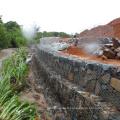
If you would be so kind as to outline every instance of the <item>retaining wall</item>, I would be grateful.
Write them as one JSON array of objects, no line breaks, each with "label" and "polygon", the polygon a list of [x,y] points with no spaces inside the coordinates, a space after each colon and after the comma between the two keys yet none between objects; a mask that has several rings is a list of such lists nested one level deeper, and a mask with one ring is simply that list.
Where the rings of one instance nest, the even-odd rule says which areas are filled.
[{"label": "retaining wall", "polygon": [[[36,50],[35,54],[33,56],[32,60],[38,71],[38,73],[40,72],[44,79],[43,82],[47,85],[51,87],[51,91],[53,91],[59,98],[62,104],[66,107],[74,107],[74,109],[68,109],[68,115],[69,113],[71,119],[75,118],[78,120],[82,119],[85,120],[108,120],[106,119],[115,120],[120,119],[119,113],[120,109],[119,107],[120,105],[120,68],[115,66],[94,62],[82,60],[72,57],[68,57],[57,52],[43,49],[38,47]],[[88,109],[83,109],[86,108]],[[95,109],[90,109],[93,108]]]}]

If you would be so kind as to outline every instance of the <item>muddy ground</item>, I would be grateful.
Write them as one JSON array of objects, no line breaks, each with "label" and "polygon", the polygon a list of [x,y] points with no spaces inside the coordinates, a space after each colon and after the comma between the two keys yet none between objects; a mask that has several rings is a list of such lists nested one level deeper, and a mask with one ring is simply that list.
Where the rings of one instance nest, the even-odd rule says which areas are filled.
[{"label": "muddy ground", "polygon": [[52,114],[47,114],[47,112],[46,112],[48,107],[49,107],[45,98],[42,91],[42,86],[41,86],[37,84],[36,83],[35,78],[32,67],[30,65],[29,68],[29,72],[28,76],[26,80],[27,81],[27,85],[25,89],[20,94],[20,98],[23,100],[30,102],[34,102],[38,108],[38,112],[40,116],[41,120],[52,120],[51,115]]},{"label": "muddy ground", "polygon": [[2,65],[2,60],[12,55],[13,52],[15,52],[16,48],[8,48],[10,49],[5,49],[0,51],[0,68]]},{"label": "muddy ground", "polygon": [[69,117],[65,111],[65,110],[60,109],[60,108],[64,108],[63,107],[59,101],[56,97],[56,95],[52,93],[50,89],[43,83],[42,82],[43,80],[42,75],[41,77],[39,72],[39,76],[36,70],[34,69],[33,68],[32,62],[30,62],[29,65],[29,73],[26,80],[27,84],[26,88],[20,93],[20,98],[23,100],[27,100],[29,102],[34,102],[38,108],[38,112],[40,119],[35,119],[38,120],[70,120]]}]

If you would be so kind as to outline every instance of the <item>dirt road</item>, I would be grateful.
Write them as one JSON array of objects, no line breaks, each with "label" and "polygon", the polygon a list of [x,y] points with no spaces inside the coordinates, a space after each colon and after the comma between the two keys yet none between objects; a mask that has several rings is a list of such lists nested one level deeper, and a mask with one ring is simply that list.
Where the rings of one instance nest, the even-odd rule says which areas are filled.
[{"label": "dirt road", "polygon": [[[12,55],[13,52],[15,52],[16,48],[8,48],[10,49],[5,49],[0,51],[0,70],[2,66],[2,60]],[[1,75],[0,78],[1,80]]]},{"label": "dirt road", "polygon": [[8,48],[10,49],[5,49],[0,51],[0,69],[2,65],[2,60],[10,56],[11,54],[12,56],[12,54],[15,50],[17,48]]}]

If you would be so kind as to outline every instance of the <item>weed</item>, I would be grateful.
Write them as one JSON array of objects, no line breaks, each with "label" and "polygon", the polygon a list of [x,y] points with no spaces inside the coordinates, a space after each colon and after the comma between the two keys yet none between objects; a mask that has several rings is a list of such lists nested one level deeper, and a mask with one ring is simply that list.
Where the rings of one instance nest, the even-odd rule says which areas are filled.
[{"label": "weed", "polygon": [[2,74],[2,80],[0,82],[0,119],[13,120],[36,120],[34,119],[38,116],[37,113],[37,107],[33,104],[35,103],[29,103],[26,101],[21,101],[16,93],[17,90],[17,93],[23,89],[26,84],[25,79],[27,75],[28,71],[27,65],[25,64],[26,58],[26,52],[24,48],[19,48],[16,53],[10,57],[6,58],[8,59],[3,60],[2,65],[2,71],[1,76]]}]

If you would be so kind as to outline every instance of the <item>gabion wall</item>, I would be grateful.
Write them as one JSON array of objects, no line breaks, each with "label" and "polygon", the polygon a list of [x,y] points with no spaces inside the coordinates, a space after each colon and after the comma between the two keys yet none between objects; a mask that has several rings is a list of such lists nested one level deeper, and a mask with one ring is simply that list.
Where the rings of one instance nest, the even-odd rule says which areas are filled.
[{"label": "gabion wall", "polygon": [[[51,86],[51,90],[61,99],[61,103],[65,105],[66,100],[70,102],[67,102],[66,107],[83,108],[83,109],[68,109],[68,112],[71,119],[75,118],[78,120],[82,119],[85,120],[105,120],[109,119],[114,120],[120,119],[120,115],[115,111],[120,111],[120,107],[119,109],[120,103],[120,68],[115,66],[94,62],[82,60],[72,57],[68,57],[59,53],[52,51],[47,51],[43,49],[39,48],[38,47],[32,59],[34,63],[39,72],[39,69],[44,79],[43,83],[44,82],[49,86]],[[108,114],[106,118],[106,110],[108,110],[109,112],[109,116]],[[108,109],[112,109],[112,114]],[[95,108],[93,109],[89,109],[90,107]],[[114,112],[114,117],[113,115]]]}]

